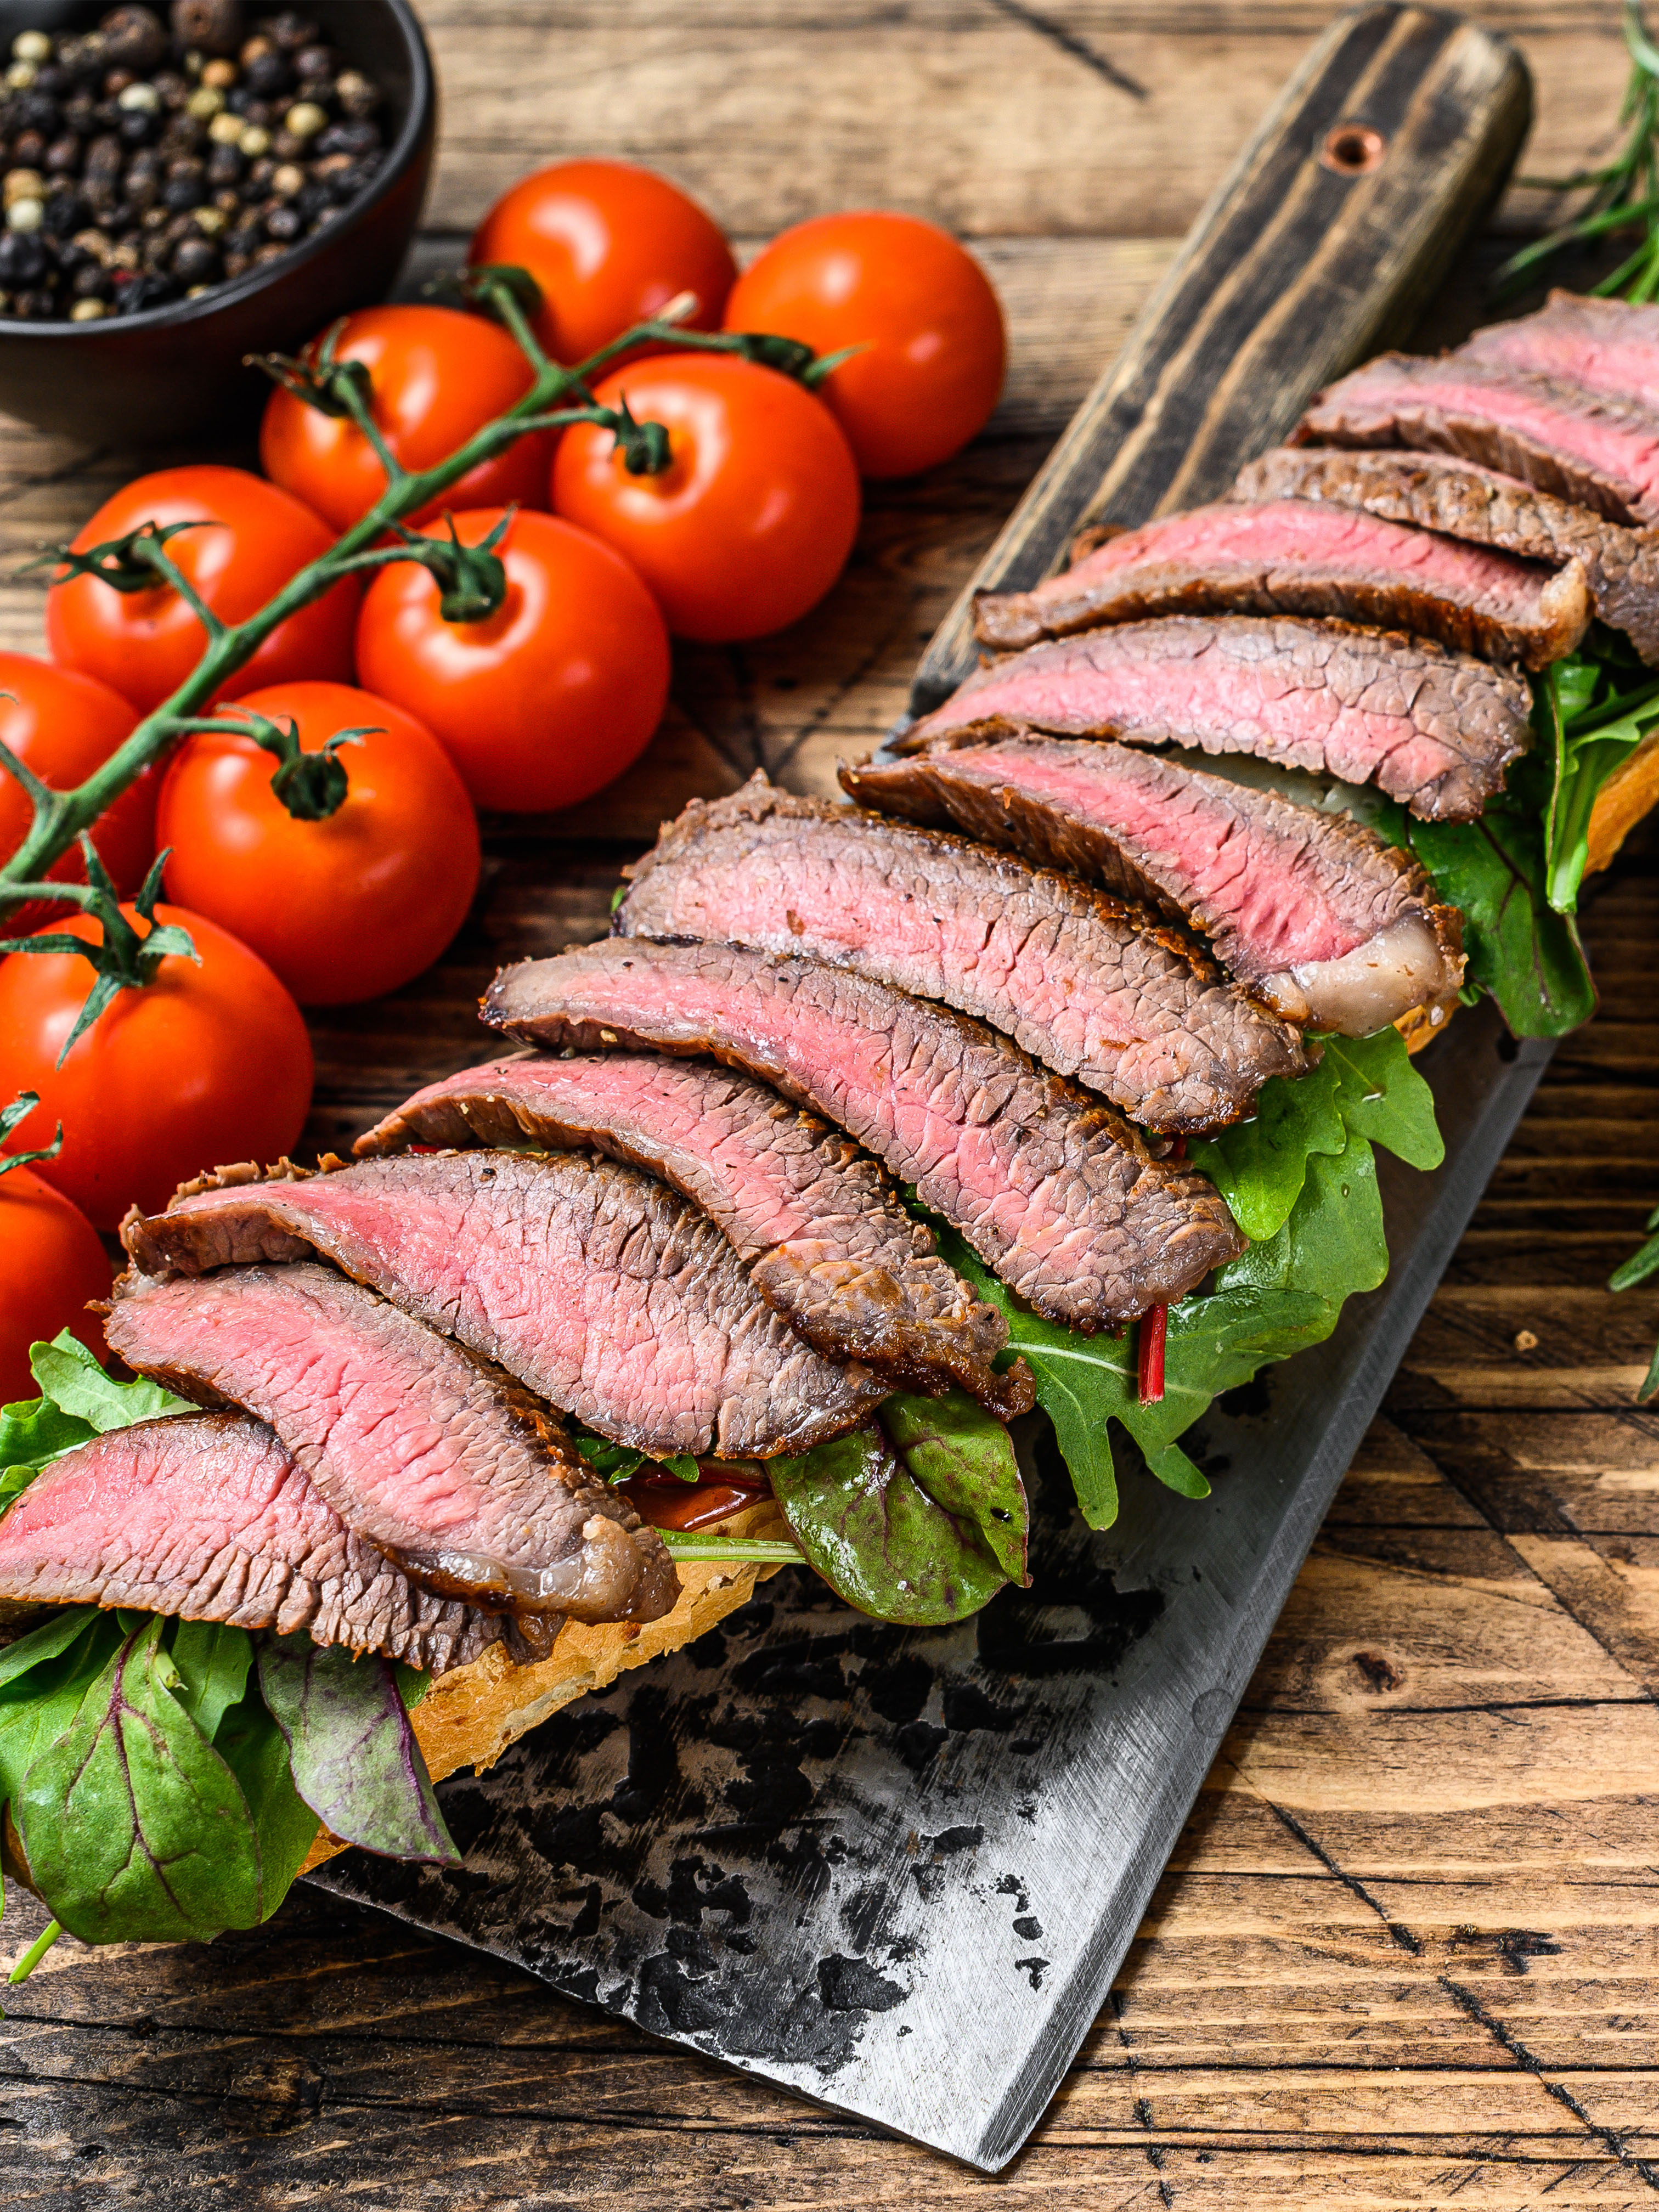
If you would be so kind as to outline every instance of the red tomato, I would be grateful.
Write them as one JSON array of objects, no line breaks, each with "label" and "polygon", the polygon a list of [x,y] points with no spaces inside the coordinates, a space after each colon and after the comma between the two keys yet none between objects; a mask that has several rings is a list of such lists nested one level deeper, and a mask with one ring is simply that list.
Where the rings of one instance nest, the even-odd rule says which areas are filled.
[{"label": "red tomato", "polygon": [[[82,782],[105,762],[131,732],[139,718],[126,699],[89,678],[22,653],[0,653],[0,739],[52,788],[63,792]],[[100,859],[124,896],[137,890],[153,854],[156,777],[148,770],[98,819],[91,834]],[[15,780],[0,772],[0,856],[16,851],[33,818],[29,800]],[[23,908],[0,908],[0,936],[24,935],[63,908],[38,902]],[[63,856],[49,872],[55,880],[84,881],[82,860],[77,848]]]},{"label": "red tomato", "polygon": [[441,954],[465,918],[478,881],[481,850],[472,805],[457,769],[429,730],[398,708],[362,690],[331,684],[295,683],[253,693],[238,705],[280,723],[293,719],[304,751],[319,751],[329,737],[352,728],[374,731],[338,753],[348,778],[347,797],[335,813],[323,821],[296,820],[271,790],[274,758],[249,738],[201,732],[185,740],[167,771],[158,809],[158,836],[171,848],[167,887],[180,904],[219,923],[258,954],[302,1003],[334,1004],[372,998],[408,981]]},{"label": "red tomato", "polygon": [[[213,526],[187,531],[167,541],[167,553],[212,611],[229,624],[254,614],[303,567],[329,549],[333,538],[323,521],[288,492],[244,471],[192,465],[141,477],[106,501],[72,542],[78,551],[119,538],[147,521],[204,520]],[[195,668],[206,642],[201,623],[171,586],[127,595],[94,578],[82,576],[52,586],[47,598],[47,635],[52,659],[111,685],[145,714],[162,703]],[[342,578],[324,598],[291,617],[267,638],[237,678],[238,685],[303,677],[349,680],[352,633],[362,592],[360,579]]]},{"label": "red tomato", "polygon": [[596,387],[599,404],[616,408],[625,397],[636,421],[659,421],[670,434],[671,465],[659,475],[631,476],[611,431],[584,423],[562,434],[551,477],[554,508],[623,552],[645,579],[676,635],[713,642],[750,639],[780,629],[802,617],[835,583],[854,543],[861,504],[857,471],[846,438],[812,393],[786,375],[732,356],[678,353],[651,358],[619,372]]},{"label": "red tomato", "polygon": [[818,389],[846,433],[863,474],[878,478],[910,475],[948,459],[984,427],[1000,392],[1006,361],[1005,326],[997,295],[978,264],[948,234],[932,223],[895,213],[860,212],[813,218],[781,233],[739,278],[726,305],[725,328],[794,337],[823,355],[854,344],[865,349],[830,374]]},{"label": "red tomato", "polygon": [[107,1297],[112,1270],[98,1237],[85,1216],[28,1167],[19,1166],[0,1172],[0,1405],[40,1395],[28,1364],[28,1349],[34,1341],[49,1341],[67,1327],[102,1358],[106,1352],[99,1318],[85,1311],[88,1301]]},{"label": "red tomato", "polygon": [[664,177],[629,164],[601,159],[560,163],[525,179],[495,204],[476,233],[468,252],[471,264],[511,264],[528,269],[543,289],[544,306],[536,323],[537,334],[554,359],[573,366],[688,289],[696,295],[700,307],[686,326],[714,331],[738,271],[725,238],[704,210]]},{"label": "red tomato", "polygon": [[[358,663],[365,687],[419,717],[445,746],[477,805],[512,811],[544,811],[574,805],[605,786],[638,758],[658,725],[667,697],[671,656],[661,614],[629,562],[592,536],[551,516],[521,512],[498,547],[509,578],[507,597],[498,614],[482,622],[453,624],[441,618],[436,582],[418,563],[397,563],[379,573],[365,599],[357,638]],[[477,544],[502,518],[497,510],[483,510],[453,518],[463,543]]]},{"label": "red tomato", "polygon": [[[164,1205],[179,1182],[218,1164],[276,1161],[297,1142],[309,1105],[313,1073],[312,1047],[299,1006],[263,961],[216,923],[178,908],[157,906],[156,921],[187,928],[201,957],[199,966],[181,956],[165,958],[149,985],[122,991],[75,1044],[60,1071],[55,1063],[94,978],[88,963],[76,955],[18,952],[0,960],[0,1092],[38,1091],[42,1103],[12,1134],[23,1150],[49,1142],[59,1120],[66,1131],[63,1152],[32,1170],[79,1206],[98,1229],[114,1230],[131,1202],[150,1212]],[[94,943],[102,940],[100,924],[78,915],[58,927]],[[147,926],[127,907],[122,910],[143,936]]]},{"label": "red tomato", "polygon": [[[427,305],[395,305],[367,308],[349,318],[336,348],[337,359],[362,362],[371,371],[373,417],[399,462],[412,472],[433,468],[524,397],[534,379],[529,362],[507,331],[481,316]],[[343,533],[368,512],[386,490],[386,470],[362,431],[347,418],[326,416],[278,387],[267,401],[260,436],[260,459],[268,475]],[[414,520],[423,520],[443,510],[508,505],[544,506],[550,433],[525,435],[504,453],[476,466]]]}]

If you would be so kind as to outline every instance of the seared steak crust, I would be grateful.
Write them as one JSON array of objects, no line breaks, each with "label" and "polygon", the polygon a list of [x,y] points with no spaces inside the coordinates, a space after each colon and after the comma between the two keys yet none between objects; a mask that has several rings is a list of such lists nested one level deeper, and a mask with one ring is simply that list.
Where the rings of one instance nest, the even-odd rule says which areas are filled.
[{"label": "seared steak crust", "polygon": [[1530,315],[1479,329],[1457,351],[1457,358],[1481,361],[1553,379],[1585,391],[1632,399],[1651,407],[1659,407],[1659,306],[1581,295],[1555,289],[1543,307]]},{"label": "seared steak crust", "polygon": [[527,1058],[466,1070],[420,1092],[356,1143],[360,1158],[390,1155],[409,1146],[589,1147],[653,1171],[700,1207],[731,1242],[762,1296],[827,1358],[862,1362],[896,1386],[934,1392],[957,1382],[1005,1419],[1030,1409],[1032,1383],[1024,1362],[999,1375],[991,1364],[1007,1340],[1007,1323],[995,1308],[975,1297],[937,1253],[932,1232],[905,1212],[878,1164],[830,1127],[750,1078],[710,1064],[619,1054],[573,1058]]},{"label": "seared steak crust", "polygon": [[661,1540],[589,1471],[544,1407],[454,1344],[331,1269],[305,1261],[289,1266],[231,1267],[205,1278],[122,1276],[106,1325],[110,1346],[132,1366],[202,1404],[240,1406],[269,1425],[342,1520],[428,1589],[523,1613],[563,1613],[579,1620],[656,1619],[672,1608],[678,1583]]},{"label": "seared steak crust", "polygon": [[990,1023],[1056,1073],[1074,1077],[1152,1128],[1195,1130],[1231,1123],[1249,1111],[1265,1079],[1302,1073],[1307,1063],[1296,1032],[1220,978],[1164,926],[1051,870],[1039,870],[959,838],[901,826],[872,814],[776,791],[760,775],[738,793],[711,803],[694,799],[630,872],[633,884],[612,925],[618,933],[666,939],[704,939],[823,959]]},{"label": "seared steak crust", "polygon": [[[338,1517],[268,1427],[240,1413],[217,1413],[160,1419],[101,1435],[46,1467],[0,1521],[0,1595],[9,1601],[128,1607],[255,1630],[307,1631],[316,1643],[381,1652],[436,1675],[472,1660],[513,1630],[507,1619],[422,1589]],[[550,1649],[557,1617],[536,1616],[536,1656]]]},{"label": "seared steak crust", "polygon": [[1530,743],[1526,679],[1401,633],[1370,631],[1342,622],[1240,617],[1172,617],[1048,641],[975,672],[943,706],[910,726],[890,750],[917,752],[942,737],[972,743],[993,728],[1154,744],[1173,741],[1213,753],[1240,752],[1359,784],[1373,781],[1425,819],[1470,820],[1501,787],[1505,769]]},{"label": "seared steak crust", "polygon": [[1316,397],[1291,442],[1445,452],[1520,478],[1541,491],[1583,505],[1621,525],[1659,520],[1659,414],[1638,403],[1588,393],[1570,384],[1525,374],[1500,363],[1453,356],[1431,360],[1391,353],[1376,358]]},{"label": "seared steak crust", "polygon": [[1139,1135],[1102,1103],[1036,1065],[1003,1036],[962,1016],[817,961],[777,961],[735,947],[613,939],[501,970],[483,1001],[487,1023],[532,1042],[589,1048],[618,1044],[713,1057],[744,1067],[843,1127],[959,1231],[991,1267],[1042,1314],[1089,1331],[1182,1297],[1243,1246],[1223,1200],[1204,1177],[1150,1158]]},{"label": "seared steak crust", "polygon": [[1469,543],[1494,545],[1529,559],[1561,566],[1576,561],[1582,566],[1598,617],[1628,635],[1644,661],[1659,665],[1659,536],[1619,525],[1592,511],[1477,464],[1445,455],[1307,447],[1276,448],[1244,467],[1234,485],[1234,496],[1246,501],[1287,496],[1325,501],[1439,532]]},{"label": "seared steak crust", "polygon": [[541,1397],[617,1441],[659,1455],[709,1453],[741,1459],[804,1450],[854,1425],[887,1390],[864,1370],[840,1367],[813,1352],[759,1296],[728,1243],[693,1206],[637,1170],[582,1155],[471,1152],[368,1160],[313,1176],[291,1169],[274,1180],[230,1183],[178,1198],[166,1213],[124,1224],[126,1248],[142,1267],[198,1273],[229,1265],[322,1255],[410,1314],[504,1369]]},{"label": "seared steak crust", "polygon": [[1428,877],[1407,857],[1344,816],[1326,814],[1159,756],[1101,741],[1016,738],[995,744],[937,750],[841,771],[851,794],[918,822],[949,821],[969,834],[1105,883],[1111,890],[1150,900],[1205,931],[1229,969],[1290,1018],[1364,1036],[1420,1005],[1447,999],[1463,972],[1459,916],[1434,900]]},{"label": "seared steak crust", "polygon": [[1025,592],[980,595],[975,612],[978,635],[994,649],[1009,650],[1101,625],[1170,614],[1255,613],[1336,617],[1407,631],[1490,659],[1540,669],[1576,647],[1592,612],[1583,574],[1571,565],[1557,573],[1533,568],[1502,552],[1470,547],[1387,520],[1292,498],[1269,498],[1258,504],[1223,503],[1173,515],[1106,540],[1066,572]]}]

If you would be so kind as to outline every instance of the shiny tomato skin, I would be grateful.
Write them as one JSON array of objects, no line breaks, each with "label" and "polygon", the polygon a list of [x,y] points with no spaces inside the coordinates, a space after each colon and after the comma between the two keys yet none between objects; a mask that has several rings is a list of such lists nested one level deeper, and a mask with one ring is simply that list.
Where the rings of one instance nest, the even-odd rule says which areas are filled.
[{"label": "shiny tomato skin", "polygon": [[106,1355],[100,1323],[86,1308],[89,1301],[108,1296],[112,1268],[97,1234],[82,1213],[29,1168],[19,1165],[0,1174],[0,1406],[40,1395],[27,1362],[30,1345],[51,1340],[65,1327],[101,1358]]},{"label": "shiny tomato skin", "polygon": [[[155,919],[187,928],[201,957],[199,966],[180,955],[165,958],[149,986],[122,991],[75,1044],[60,1071],[55,1064],[94,978],[88,961],[70,954],[17,952],[0,960],[0,1089],[7,1097],[33,1089],[42,1102],[9,1138],[17,1150],[46,1144],[61,1121],[64,1149],[32,1170],[77,1206],[98,1230],[113,1231],[131,1203],[149,1212],[164,1205],[179,1183],[212,1166],[245,1160],[274,1163],[297,1143],[309,1106],[314,1071],[311,1042],[296,1002],[262,960],[209,919],[162,903]],[[102,934],[96,923],[80,915],[55,927],[96,943]],[[145,934],[131,907],[125,915]]]},{"label": "shiny tomato skin", "polygon": [[[380,573],[365,598],[356,648],[362,685],[422,720],[446,748],[477,805],[511,812],[549,811],[577,804],[610,783],[640,756],[657,727],[667,699],[671,653],[662,616],[628,560],[591,534],[555,516],[520,512],[498,548],[508,574],[508,599],[496,615],[477,623],[443,622],[434,580],[416,563],[398,563]],[[495,509],[455,516],[462,542],[477,544],[502,518]]]},{"label": "shiny tomato skin", "polygon": [[[436,306],[413,304],[371,307],[349,317],[335,348],[337,359],[362,362],[371,372],[373,417],[400,464],[415,473],[434,467],[526,396],[533,380],[530,363],[507,331],[483,317]],[[336,532],[343,532],[367,514],[386,491],[386,471],[362,432],[347,418],[326,416],[278,386],[267,400],[260,435],[260,459],[267,475],[314,511]],[[551,433],[525,435],[505,453],[478,465],[413,518],[418,522],[444,510],[513,504],[543,506]]]},{"label": "shiny tomato skin", "polygon": [[817,388],[846,433],[865,477],[900,477],[932,467],[957,452],[982,428],[996,404],[1006,367],[1006,332],[998,297],[977,262],[944,229],[913,216],[872,211],[818,216],[781,233],[741,276],[727,300],[724,320],[727,330],[777,333],[803,340],[822,355],[857,344],[863,349],[833,371]]},{"label": "shiny tomato skin", "polygon": [[[125,740],[139,717],[128,701],[103,684],[32,655],[0,651],[0,738],[53,790],[64,791],[85,781]],[[148,769],[100,817],[90,833],[100,859],[123,896],[138,890],[153,854],[157,776]],[[9,776],[0,773],[0,857],[15,852],[29,827],[32,809],[21,787]],[[0,936],[16,936],[32,932],[52,914],[69,910],[44,901],[0,911]],[[74,848],[48,871],[53,879],[82,882],[85,872],[81,854]]]},{"label": "shiny tomato skin", "polygon": [[[144,522],[206,521],[211,526],[184,532],[167,543],[168,554],[214,612],[229,624],[254,614],[303,567],[329,549],[334,537],[322,520],[283,488],[240,470],[202,464],[166,470],[138,478],[105,503],[72,542],[78,551],[124,536]],[[47,635],[52,659],[104,682],[146,714],[164,702],[195,668],[206,642],[200,622],[171,586],[127,595],[89,576],[53,585],[47,596]],[[351,676],[351,640],[362,586],[350,575],[277,627],[235,678],[239,689],[297,676],[349,682]]]},{"label": "shiny tomato skin", "polygon": [[220,711],[233,720],[240,709],[297,726],[303,750],[319,751],[330,736],[355,728],[372,732],[339,750],[349,787],[342,806],[325,821],[296,820],[271,791],[272,757],[248,738],[205,732],[187,738],[169,765],[158,807],[158,835],[172,849],[167,887],[180,904],[217,922],[260,956],[303,1005],[358,1002],[394,989],[431,965],[460,927],[476,890],[482,861],[477,822],[465,785],[441,745],[413,715],[359,689],[331,684],[295,683],[260,690]]},{"label": "shiny tomato skin", "polygon": [[568,366],[578,363],[686,290],[696,294],[700,307],[684,327],[714,331],[738,270],[723,234],[702,208],[666,179],[633,164],[596,159],[560,163],[524,179],[497,202],[477,228],[468,252],[471,264],[514,264],[527,269],[543,289],[543,306],[534,327],[551,357]]},{"label": "shiny tomato skin", "polygon": [[780,630],[805,615],[836,583],[855,540],[861,506],[857,470],[845,437],[820,401],[793,379],[735,357],[681,353],[659,356],[625,368],[595,388],[599,404],[614,407],[625,397],[636,421],[659,421],[669,430],[671,465],[657,476],[630,476],[610,430],[583,424],[562,434],[551,477],[554,508],[624,553],[646,580],[676,635],[703,641],[736,641]]}]

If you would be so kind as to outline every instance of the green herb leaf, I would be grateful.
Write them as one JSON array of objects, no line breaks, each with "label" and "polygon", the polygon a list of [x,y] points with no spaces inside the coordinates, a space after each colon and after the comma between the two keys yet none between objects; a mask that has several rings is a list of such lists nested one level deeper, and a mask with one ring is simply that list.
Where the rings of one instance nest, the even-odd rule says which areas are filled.
[{"label": "green herb leaf", "polygon": [[333,1835],[383,1856],[457,1866],[461,1861],[442,1818],[391,1665],[374,1654],[356,1660],[341,1646],[318,1647],[303,1632],[284,1637],[265,1635],[258,1649],[258,1680],[264,1703],[287,1740],[295,1789]]},{"label": "green herb leaf", "polygon": [[213,1745],[236,1777],[253,1816],[259,1845],[264,1910],[267,1917],[278,1908],[319,1835],[319,1817],[301,1799],[294,1787],[287,1740],[267,1709],[255,1678],[251,1678],[243,1698],[223,1716]]},{"label": "green herb leaf", "polygon": [[962,1390],[935,1400],[901,1395],[888,1398],[868,1425],[803,1455],[774,1460],[768,1465],[775,1494],[806,1559],[847,1601],[886,1621],[933,1626],[962,1619],[976,1611],[1011,1580],[1023,1583],[1030,1511],[1006,1427]]},{"label": "green herb leaf", "polygon": [[87,1607],[66,1609],[0,1652],[0,1801],[14,1799],[24,1777],[37,1759],[70,1729],[88,1690],[101,1675],[124,1638],[112,1616]]},{"label": "green herb leaf", "polygon": [[228,1927],[252,1927],[263,1914],[258,1844],[252,1815],[235,1777],[175,1695],[181,1678],[161,1644],[162,1621],[156,1618],[125,1639],[85,1696],[68,1732],[33,1761],[14,1799],[14,1813],[32,1875],[58,1922],[85,1941],[210,1939]]},{"label": "green herb leaf", "polygon": [[196,1410],[188,1401],[143,1378],[125,1383],[111,1376],[84,1345],[65,1329],[50,1345],[36,1343],[31,1349],[31,1368],[46,1396],[65,1413],[78,1417],[97,1433],[118,1430],[143,1420]]},{"label": "green herb leaf", "polygon": [[602,1478],[613,1486],[633,1476],[643,1468],[659,1468],[684,1481],[694,1484],[701,1480],[701,1470],[696,1456],[683,1454],[656,1460],[637,1449],[624,1446],[573,1423],[569,1425],[575,1448]]},{"label": "green herb leaf", "polygon": [[804,1556],[798,1544],[787,1539],[741,1538],[724,1534],[717,1529],[708,1531],[682,1531],[663,1528],[657,1531],[674,1560],[757,1564],[799,1564]]},{"label": "green herb leaf", "polygon": [[225,1713],[243,1698],[253,1655],[252,1638],[245,1629],[222,1624],[179,1620],[174,1626],[170,1646],[172,1658],[180,1677],[176,1694],[210,1741],[213,1741]]},{"label": "green herb leaf", "polygon": [[[1645,1243],[1615,1271],[1609,1279],[1608,1290],[1617,1292],[1636,1286],[1659,1272],[1659,1233],[1650,1234]],[[1659,1232],[1659,1207],[1648,1218],[1645,1225],[1650,1232]]]}]

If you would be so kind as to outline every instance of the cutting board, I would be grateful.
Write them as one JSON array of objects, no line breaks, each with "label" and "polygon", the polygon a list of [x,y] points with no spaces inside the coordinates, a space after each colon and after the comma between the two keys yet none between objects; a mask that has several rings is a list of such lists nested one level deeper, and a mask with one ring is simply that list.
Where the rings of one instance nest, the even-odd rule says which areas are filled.
[{"label": "cutting board", "polygon": [[[1121,1522],[1101,1535],[1083,1528],[1042,1423],[1023,1424],[1019,1443],[1034,1502],[1031,1589],[1006,1591],[974,1620],[945,1631],[900,1631],[846,1610],[816,1577],[792,1569],[702,1642],[556,1716],[483,1777],[453,1778],[439,1794],[467,1864],[452,1875],[348,1856],[313,1877],[321,1887],[520,1963],[555,1986],[672,2039],[995,2172],[1030,2133],[1102,2002],[1323,1513],[1535,1084],[1546,1052],[1513,1047],[1486,1006],[1462,1015],[1426,1059],[1449,1151],[1431,1178],[1382,1164],[1394,1267],[1382,1291],[1352,1301],[1335,1336],[1212,1409],[1188,1442],[1215,1486],[1200,1506],[1130,1476]],[[1284,434],[1316,386],[1408,330],[1510,171],[1530,116],[1528,74],[1508,43],[1446,14],[1385,5],[1345,16],[1317,44],[1215,195],[1127,344],[1062,438],[921,663],[912,710],[934,705],[973,664],[971,591],[1036,582],[1089,521],[1136,522],[1220,492],[1242,461]]]}]

